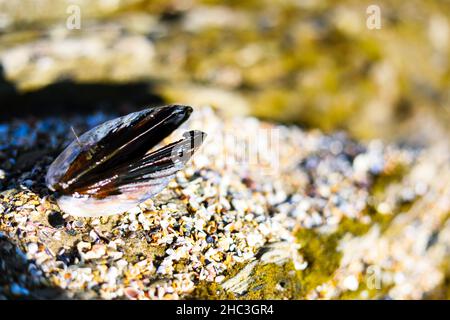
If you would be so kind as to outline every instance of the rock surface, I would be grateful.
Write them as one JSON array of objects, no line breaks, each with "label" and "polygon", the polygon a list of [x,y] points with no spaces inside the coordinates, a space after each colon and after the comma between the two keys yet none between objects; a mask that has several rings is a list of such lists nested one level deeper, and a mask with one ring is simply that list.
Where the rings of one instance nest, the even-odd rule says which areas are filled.
[{"label": "rock surface", "polygon": [[[196,109],[186,127],[201,128],[208,133],[208,139],[187,168],[159,195],[125,214],[106,218],[74,218],[59,212],[61,223],[52,224],[59,209],[44,185],[43,176],[55,154],[50,144],[37,162],[4,170],[3,191],[0,195],[0,226],[3,252],[15,252],[15,255],[2,255],[2,297],[42,297],[53,294],[60,297],[154,299],[193,298],[343,298],[350,297],[373,298],[424,298],[445,282],[444,264],[448,262],[450,225],[448,221],[450,208],[449,151],[445,146],[427,149],[387,145],[375,140],[365,146],[349,139],[342,133],[329,136],[319,132],[261,122],[254,118],[224,118],[209,108]],[[7,157],[27,148],[30,154],[40,141],[58,137],[55,131],[42,131],[61,121],[47,119],[30,125],[19,121],[8,127],[2,142]],[[67,124],[61,130],[59,141],[54,150],[71,140]],[[11,270],[12,259],[18,259],[24,267]],[[87,128],[86,118],[69,120]],[[110,116],[105,115],[95,119],[100,122]],[[188,128],[181,128],[172,139]],[[27,138],[19,136],[27,129]],[[35,141],[26,140],[35,135]]]},{"label": "rock surface", "polygon": [[[0,0],[0,227],[0,298],[123,298],[127,299],[182,298],[395,298],[450,298],[450,229],[449,62],[450,6],[442,1],[381,2],[382,29],[366,29],[366,6],[358,1],[287,1],[275,6],[272,1],[247,1],[226,6],[216,1],[144,1],[138,0],[74,1],[81,11],[81,29],[67,29],[69,2],[60,0]],[[187,126],[207,132],[210,140],[199,155],[160,195],[123,215],[105,219],[75,219],[62,213],[42,181],[49,164],[73,137],[71,125],[78,134],[108,119],[148,106],[178,102],[195,106],[195,117]],[[304,129],[282,123],[299,123]]]}]

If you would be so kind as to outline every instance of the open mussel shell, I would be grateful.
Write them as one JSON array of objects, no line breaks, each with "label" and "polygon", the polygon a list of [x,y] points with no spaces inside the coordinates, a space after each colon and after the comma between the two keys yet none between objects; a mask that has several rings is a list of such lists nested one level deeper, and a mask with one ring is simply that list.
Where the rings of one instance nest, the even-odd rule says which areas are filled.
[{"label": "open mussel shell", "polygon": [[191,131],[184,134],[182,139],[154,151],[148,152],[187,120],[192,112],[192,108],[188,106],[176,105],[167,106],[147,109],[108,121],[88,131],[72,142],[54,161],[49,168],[46,177],[46,184],[52,190],[58,192],[59,196],[57,200],[59,206],[64,212],[78,216],[96,216],[117,214],[128,210],[163,190],[176,173],[183,168],[186,163],[200,146],[207,135],[200,131]]}]

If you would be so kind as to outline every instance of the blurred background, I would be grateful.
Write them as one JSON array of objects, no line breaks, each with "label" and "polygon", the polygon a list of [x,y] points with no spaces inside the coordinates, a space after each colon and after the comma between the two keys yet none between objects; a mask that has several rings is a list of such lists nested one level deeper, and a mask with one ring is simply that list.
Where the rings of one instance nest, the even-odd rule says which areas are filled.
[{"label": "blurred background", "polygon": [[[306,128],[320,128],[326,132],[344,130],[357,139],[381,138],[390,141],[424,144],[448,138],[450,114],[450,67],[449,63],[450,37],[450,1],[417,1],[254,0],[244,1],[186,0],[156,1],[134,0],[71,0],[0,0],[0,122],[7,122],[14,118],[33,118],[45,115],[64,115],[105,110],[123,113],[150,105],[178,102],[196,106],[210,105],[227,115],[253,115],[272,121],[298,124]],[[374,4],[380,7],[381,25],[379,29],[369,29],[367,8]]]},{"label": "blurred background", "polygon": [[[362,168],[378,158],[383,143],[368,140],[377,139],[400,146],[398,153],[391,145],[382,150],[388,163],[381,176],[377,170],[366,208],[368,221],[385,226],[386,230],[370,232],[363,226],[368,238],[359,237],[346,248],[353,254],[355,247],[360,258],[345,262],[336,277],[355,273],[362,277],[359,266],[377,247],[384,254],[368,260],[386,262],[386,273],[400,275],[393,297],[450,298],[449,220],[450,164],[450,0],[391,0],[227,0],[0,0],[0,191],[13,192],[19,186],[27,197],[47,195],[49,191],[42,183],[46,167],[59,152],[64,141],[74,139],[70,127],[75,135],[111,118],[150,106],[177,103],[191,105],[195,107],[210,106],[222,114],[212,126],[225,117],[250,115],[273,122],[297,125],[306,129],[317,128],[326,133],[341,131],[370,147],[361,160]],[[321,267],[309,268],[322,284],[334,271],[336,239],[307,233],[297,237],[311,248],[305,257]],[[3,287],[26,272],[15,257],[0,247],[0,257],[14,258],[0,274],[0,299]],[[339,187],[344,195],[360,190],[363,195],[368,186],[347,181],[348,176]],[[23,201],[0,196],[0,210],[3,203],[14,218]],[[324,156],[325,168],[338,168],[352,159]],[[31,232],[23,232],[8,220],[3,219],[13,234],[24,235],[20,240],[25,244]],[[414,164],[405,161],[418,150],[425,150]],[[313,178],[328,191],[327,180],[321,178],[327,171]],[[358,225],[340,223],[341,230],[360,230]],[[302,157],[303,137],[295,146]],[[311,155],[312,168],[322,158]],[[41,216],[44,227],[49,221],[46,213]],[[323,196],[318,203],[335,203]],[[18,214],[17,221],[27,221],[27,216]],[[409,165],[404,167],[394,163],[399,159]],[[311,286],[310,281],[302,279],[301,285]],[[338,179],[330,173],[330,183]],[[328,141],[339,141],[339,134]]]}]

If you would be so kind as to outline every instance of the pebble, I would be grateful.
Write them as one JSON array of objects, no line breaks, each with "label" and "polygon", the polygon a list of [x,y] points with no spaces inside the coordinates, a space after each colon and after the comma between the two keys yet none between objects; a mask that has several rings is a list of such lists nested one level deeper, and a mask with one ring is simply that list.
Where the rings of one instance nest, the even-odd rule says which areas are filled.
[{"label": "pebble", "polygon": [[98,259],[102,257],[106,254],[106,246],[101,244],[97,244],[93,246],[92,245],[92,249],[86,252],[81,254],[84,259],[87,260]]},{"label": "pebble", "polygon": [[31,255],[31,256],[37,253],[39,248],[37,243],[30,243],[29,245],[28,243],[27,249],[27,253]]},{"label": "pebble", "polygon": [[30,293],[28,289],[19,285],[20,284],[14,283],[13,283],[10,288],[11,293],[16,296],[28,296]]},{"label": "pebble", "polygon": [[73,226],[77,228],[83,228],[85,225],[84,221],[81,220],[77,220],[73,222]]},{"label": "pebble", "polygon": [[352,276],[349,276],[344,279],[343,286],[347,289],[351,291],[355,291],[358,289],[359,285],[359,283],[357,279],[354,275],[350,275]]}]

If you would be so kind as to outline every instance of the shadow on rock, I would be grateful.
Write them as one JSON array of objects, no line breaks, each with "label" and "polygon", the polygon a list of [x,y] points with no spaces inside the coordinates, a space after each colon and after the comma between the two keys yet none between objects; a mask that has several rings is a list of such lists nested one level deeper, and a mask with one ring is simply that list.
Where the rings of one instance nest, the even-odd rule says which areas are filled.
[{"label": "shadow on rock", "polygon": [[122,84],[102,83],[77,83],[67,80],[51,84],[38,90],[25,92],[19,92],[16,88],[14,84],[5,79],[2,66],[0,64],[0,106],[0,120],[7,121],[13,118],[41,118],[47,116],[67,116],[87,114],[99,110],[107,112],[112,111],[116,113],[123,114],[142,108],[153,105],[158,105],[163,102],[161,98],[152,92],[152,85],[146,82],[138,82]]},{"label": "shadow on rock", "polygon": [[66,299],[68,298],[61,288],[50,286],[44,279],[42,271],[32,261],[27,259],[24,253],[11,241],[5,237],[0,233],[0,299]]}]

